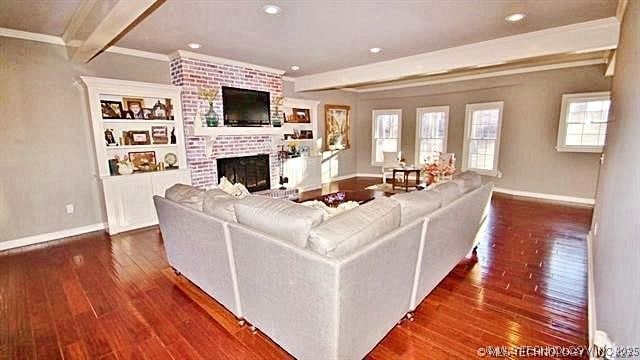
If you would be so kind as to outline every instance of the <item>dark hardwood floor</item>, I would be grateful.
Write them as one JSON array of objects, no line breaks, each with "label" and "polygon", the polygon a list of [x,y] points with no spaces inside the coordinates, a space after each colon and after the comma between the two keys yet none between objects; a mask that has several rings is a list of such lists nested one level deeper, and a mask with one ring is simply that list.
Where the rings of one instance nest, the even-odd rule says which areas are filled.
[{"label": "dark hardwood floor", "polygon": [[[253,335],[247,326],[240,326],[232,315],[186,280],[174,275],[166,262],[159,230],[155,227],[110,237],[102,231],[30,247],[0,252],[0,359],[18,359],[25,358],[184,359],[289,358],[288,354],[259,332]],[[489,219],[481,231],[482,239],[476,256],[463,260],[437,287],[417,309],[414,321],[404,321],[394,328],[368,356],[372,359],[394,359],[477,358],[477,348],[489,345],[587,345],[587,315],[586,238],[592,209],[523,200],[494,194]],[[380,179],[355,178],[325,186],[323,193],[344,189],[362,189]],[[304,194],[310,197],[319,195],[320,191]]]}]

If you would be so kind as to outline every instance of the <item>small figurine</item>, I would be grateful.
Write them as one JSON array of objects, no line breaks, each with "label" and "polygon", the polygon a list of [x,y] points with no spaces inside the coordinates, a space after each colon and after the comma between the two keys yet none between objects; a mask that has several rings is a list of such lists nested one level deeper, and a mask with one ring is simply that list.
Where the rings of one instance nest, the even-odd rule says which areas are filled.
[{"label": "small figurine", "polygon": [[172,144],[176,144],[175,127],[173,127],[171,132],[170,139],[170,143]]}]

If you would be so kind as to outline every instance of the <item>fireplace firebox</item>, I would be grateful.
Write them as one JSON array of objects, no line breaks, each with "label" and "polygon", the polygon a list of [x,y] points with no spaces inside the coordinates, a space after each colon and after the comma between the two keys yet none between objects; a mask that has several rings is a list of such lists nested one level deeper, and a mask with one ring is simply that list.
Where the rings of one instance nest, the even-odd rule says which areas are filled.
[{"label": "fireplace firebox", "polygon": [[253,156],[236,157],[217,159],[217,165],[218,181],[224,176],[232,183],[243,183],[249,191],[253,192],[270,189],[270,171],[269,154],[260,154]]}]

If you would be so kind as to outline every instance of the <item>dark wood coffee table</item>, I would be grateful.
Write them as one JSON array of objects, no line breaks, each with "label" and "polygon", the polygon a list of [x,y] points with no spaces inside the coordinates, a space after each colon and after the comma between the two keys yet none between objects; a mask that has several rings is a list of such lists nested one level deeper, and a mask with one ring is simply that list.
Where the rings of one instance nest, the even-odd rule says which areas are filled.
[{"label": "dark wood coffee table", "polygon": [[[392,171],[392,189],[395,190],[396,186],[404,187],[408,193],[410,187],[416,187],[420,186],[420,174],[422,170],[417,168],[394,168]],[[403,181],[399,185],[396,179],[396,174],[400,172],[403,176]],[[414,173],[416,177],[415,182],[410,182],[409,179],[410,175]]]},{"label": "dark wood coffee table", "polygon": [[375,190],[343,190],[340,191],[304,200],[304,201],[317,200],[322,202],[331,207],[336,207],[340,204],[350,201],[354,201],[359,204],[363,204],[369,202],[375,198]]}]

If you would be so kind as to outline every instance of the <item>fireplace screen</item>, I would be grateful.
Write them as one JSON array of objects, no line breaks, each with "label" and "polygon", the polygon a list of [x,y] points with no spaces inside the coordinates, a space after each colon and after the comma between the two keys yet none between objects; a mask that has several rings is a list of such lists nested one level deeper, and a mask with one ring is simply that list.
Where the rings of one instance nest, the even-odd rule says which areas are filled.
[{"label": "fireplace screen", "polygon": [[268,154],[260,154],[260,155],[240,157],[217,159],[218,180],[225,176],[231,183],[241,183],[245,185],[247,189],[251,192],[270,189],[270,167]]}]

